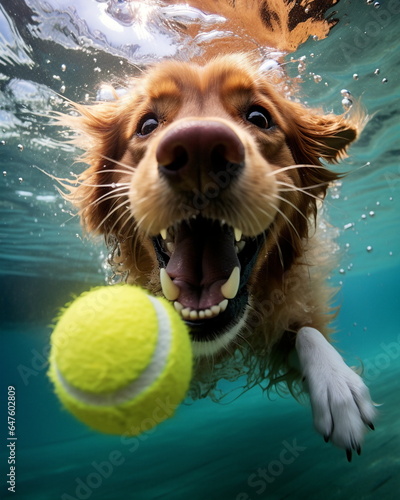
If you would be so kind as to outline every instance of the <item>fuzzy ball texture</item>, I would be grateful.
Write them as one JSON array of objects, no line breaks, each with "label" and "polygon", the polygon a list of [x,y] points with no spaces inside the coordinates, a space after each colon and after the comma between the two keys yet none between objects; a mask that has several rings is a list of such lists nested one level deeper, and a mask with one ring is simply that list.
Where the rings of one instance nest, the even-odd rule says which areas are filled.
[{"label": "fuzzy ball texture", "polygon": [[84,293],[63,310],[51,337],[51,346],[49,376],[60,400],[67,409],[80,420],[96,430],[111,434],[136,435],[150,429],[173,414],[186,395],[192,375],[192,353],[187,327],[169,302],[163,298],[152,297],[140,288],[128,285],[117,285],[106,287],[99,287]]}]

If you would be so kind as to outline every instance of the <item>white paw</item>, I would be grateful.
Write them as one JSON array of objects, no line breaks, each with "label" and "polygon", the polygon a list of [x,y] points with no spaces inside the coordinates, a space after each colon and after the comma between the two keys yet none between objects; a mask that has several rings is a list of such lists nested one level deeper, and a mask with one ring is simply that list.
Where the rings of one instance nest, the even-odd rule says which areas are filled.
[{"label": "white paw", "polygon": [[320,332],[310,327],[304,327],[299,330],[296,340],[296,348],[299,358],[305,385],[309,393],[310,397],[315,428],[321,433],[326,441],[330,440],[333,444],[346,450],[347,458],[351,461],[352,449],[360,455],[361,445],[367,426],[374,430],[373,421],[375,414],[375,409],[368,389],[360,377],[347,365],[339,354]]}]

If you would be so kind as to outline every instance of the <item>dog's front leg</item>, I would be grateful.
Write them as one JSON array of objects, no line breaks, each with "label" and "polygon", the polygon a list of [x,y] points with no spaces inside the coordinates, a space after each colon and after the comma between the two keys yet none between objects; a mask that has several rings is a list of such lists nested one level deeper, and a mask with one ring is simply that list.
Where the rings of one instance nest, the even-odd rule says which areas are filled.
[{"label": "dog's front leg", "polygon": [[325,441],[330,441],[335,445],[345,449],[350,462],[353,450],[360,454],[362,439],[367,427],[374,428],[372,423],[375,415],[375,409],[370,396],[369,391],[359,375],[346,365],[342,357],[317,329],[309,327],[303,327],[298,331],[296,339],[296,349],[299,360],[304,383],[310,397],[315,428],[324,436]]}]

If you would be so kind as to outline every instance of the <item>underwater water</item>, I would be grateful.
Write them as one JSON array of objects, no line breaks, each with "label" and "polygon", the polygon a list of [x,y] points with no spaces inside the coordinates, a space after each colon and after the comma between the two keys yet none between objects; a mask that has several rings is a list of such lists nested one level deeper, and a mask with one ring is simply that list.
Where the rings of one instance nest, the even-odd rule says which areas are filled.
[{"label": "underwater water", "polygon": [[[367,109],[370,119],[360,140],[351,149],[351,157],[337,168],[350,174],[331,189],[325,204],[326,217],[339,231],[340,260],[330,279],[333,285],[342,285],[336,301],[341,305],[335,340],[349,365],[364,365],[364,377],[379,408],[375,431],[367,434],[361,455],[348,464],[344,452],[329,445],[312,429],[311,410],[288,397],[267,396],[257,387],[234,399],[240,384],[232,383],[232,397],[218,404],[206,399],[180,406],[175,417],[134,439],[108,436],[91,431],[60,407],[47,377],[50,325],[59,308],[73,295],[105,281],[105,250],[100,242],[84,240],[77,219],[55,188],[54,181],[41,171],[67,178],[77,154],[48,118],[51,111],[66,110],[62,96],[79,101],[94,97],[101,82],[135,73],[133,64],[144,65],[155,59],[193,50],[155,18],[132,17],[125,1],[0,0],[0,327],[1,331],[0,446],[0,496],[27,500],[86,499],[111,500],[190,499],[194,500],[315,499],[396,499],[400,490],[400,141],[400,0],[374,2],[341,0],[336,9],[340,21],[325,40],[309,40],[287,59],[287,72],[293,77],[301,72],[301,101],[341,113],[344,88]],[[193,9],[171,7],[162,11],[162,16],[189,24],[197,15]],[[15,435],[11,441],[7,424],[7,395],[14,389],[16,394]],[[15,461],[15,493],[9,491],[10,458]],[[204,24],[214,19],[202,17]]]}]

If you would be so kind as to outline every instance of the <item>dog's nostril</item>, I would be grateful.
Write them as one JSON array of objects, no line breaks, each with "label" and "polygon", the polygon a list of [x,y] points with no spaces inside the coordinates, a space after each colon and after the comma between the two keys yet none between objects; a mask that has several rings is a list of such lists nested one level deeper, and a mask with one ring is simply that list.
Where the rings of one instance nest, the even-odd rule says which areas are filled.
[{"label": "dog's nostril", "polygon": [[214,147],[210,154],[211,164],[212,170],[219,169],[229,162],[227,158],[228,155],[227,152],[226,146],[225,146],[221,144]]},{"label": "dog's nostril", "polygon": [[187,150],[183,146],[179,145],[173,149],[172,156],[172,160],[168,162],[159,163],[159,169],[165,174],[177,172],[182,169],[186,166],[189,160],[189,156]]}]

